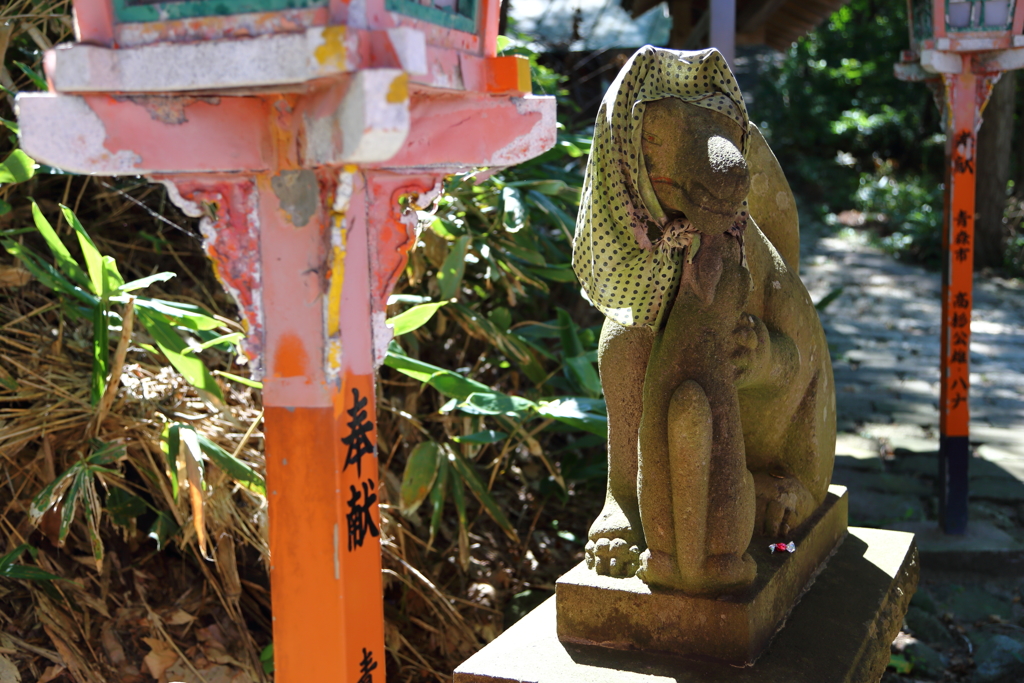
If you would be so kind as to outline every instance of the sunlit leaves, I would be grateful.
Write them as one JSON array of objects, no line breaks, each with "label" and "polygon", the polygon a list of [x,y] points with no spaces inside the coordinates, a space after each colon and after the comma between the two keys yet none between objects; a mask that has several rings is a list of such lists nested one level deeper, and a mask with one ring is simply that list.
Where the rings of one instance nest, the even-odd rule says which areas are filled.
[{"label": "sunlit leaves", "polygon": [[19,149],[15,149],[0,165],[0,183],[19,183],[30,179],[34,176],[36,165],[33,159]]},{"label": "sunlit leaves", "polygon": [[222,391],[205,365],[195,354],[206,348],[239,341],[241,333],[231,332],[191,347],[175,328],[180,328],[205,333],[222,327],[222,323],[198,306],[128,294],[174,277],[174,273],[159,273],[125,284],[114,258],[101,253],[75,214],[67,206],[61,206],[62,215],[75,232],[84,267],[71,254],[34,201],[32,207],[33,221],[56,264],[56,269],[43,257],[24,245],[8,239],[0,240],[5,249],[19,260],[43,284],[64,296],[73,316],[90,318],[93,329],[93,367],[91,377],[91,399],[97,405],[108,381],[119,381],[109,377],[109,329],[120,321],[111,305],[126,304],[130,296],[134,299],[137,319],[173,367],[206,398],[219,404],[223,403]]},{"label": "sunlit leaves", "polygon": [[434,303],[426,303],[415,306],[392,318],[386,320],[386,323],[393,328],[394,337],[397,337],[417,329],[428,322],[439,308],[447,304],[448,300]]}]

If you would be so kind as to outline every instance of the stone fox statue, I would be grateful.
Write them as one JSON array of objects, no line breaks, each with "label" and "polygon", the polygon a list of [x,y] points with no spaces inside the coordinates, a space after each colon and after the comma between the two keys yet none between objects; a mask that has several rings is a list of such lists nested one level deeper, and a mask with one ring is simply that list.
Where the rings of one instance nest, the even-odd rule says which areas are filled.
[{"label": "stone fox statue", "polygon": [[806,520],[825,499],[832,472],[835,442],[835,396],[829,353],[817,313],[798,275],[799,236],[795,202],[780,167],[757,128],[750,123],[735,79],[718,51],[679,52],[647,46],[638,51],[623,68],[600,106],[574,240],[573,265],[587,298],[606,315],[597,357],[609,418],[608,485],[605,507],[589,531],[586,563],[599,573],[620,577],[636,575],[650,585],[697,594],[721,594],[750,584],[756,576],[755,562],[746,551],[755,533],[778,541]]}]

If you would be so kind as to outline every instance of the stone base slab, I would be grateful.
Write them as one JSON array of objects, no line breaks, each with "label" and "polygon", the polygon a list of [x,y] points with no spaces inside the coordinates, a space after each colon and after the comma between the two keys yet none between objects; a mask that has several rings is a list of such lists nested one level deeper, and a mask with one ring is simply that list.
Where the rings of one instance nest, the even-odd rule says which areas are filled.
[{"label": "stone base slab", "polygon": [[548,600],[456,669],[453,683],[877,683],[889,661],[890,644],[899,630],[920,576],[916,547],[911,533],[851,527],[847,537],[788,618],[785,625],[753,667],[735,667],[728,664],[561,642],[556,632],[555,597]]},{"label": "stone base slab", "polygon": [[752,585],[737,594],[715,598],[690,596],[677,591],[652,588],[636,577],[626,579],[601,576],[581,563],[556,582],[558,637],[565,642],[628,650],[666,653],[715,660],[737,665],[749,665],[755,661],[783,622],[816,572],[820,570],[847,532],[848,495],[845,486],[831,486],[825,500],[813,516],[793,533],[796,552],[770,552],[769,546],[774,540],[755,535],[748,550],[757,563],[757,577]]}]

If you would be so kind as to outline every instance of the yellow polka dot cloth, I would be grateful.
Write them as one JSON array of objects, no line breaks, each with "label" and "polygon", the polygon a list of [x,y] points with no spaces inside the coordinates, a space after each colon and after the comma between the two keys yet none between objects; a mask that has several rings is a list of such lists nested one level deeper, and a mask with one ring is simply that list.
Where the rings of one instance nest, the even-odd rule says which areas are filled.
[{"label": "yellow polka dot cloth", "polygon": [[[573,267],[586,296],[603,314],[623,325],[657,326],[664,302],[674,296],[681,274],[683,251],[675,240],[660,240],[653,245],[646,234],[649,221],[664,226],[667,220],[653,193],[644,167],[641,145],[645,103],[673,96],[689,103],[723,113],[736,121],[745,132],[748,128],[748,116],[737,83],[721,53],[716,50],[680,51],[644,46],[625,64],[606,94],[596,120],[592,150],[587,165],[573,247]],[[742,153],[746,154],[747,138],[744,134]]]}]

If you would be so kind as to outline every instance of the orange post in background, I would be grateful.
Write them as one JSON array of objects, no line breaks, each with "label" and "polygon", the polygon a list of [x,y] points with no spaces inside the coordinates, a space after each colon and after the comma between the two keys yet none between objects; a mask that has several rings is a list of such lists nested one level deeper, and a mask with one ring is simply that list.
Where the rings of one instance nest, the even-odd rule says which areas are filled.
[{"label": "orange post in background", "polygon": [[969,365],[973,285],[977,170],[986,160],[977,158],[977,135],[982,123],[982,115],[995,83],[1004,71],[1024,67],[1024,2],[1001,3],[978,0],[908,0],[910,49],[902,52],[900,62],[894,66],[895,76],[901,80],[928,83],[934,90],[942,112],[943,127],[946,137],[945,197],[942,230],[943,259],[940,398],[939,403],[940,443],[939,453],[940,523],[946,534],[966,534],[968,518],[968,469],[971,455],[969,441]]}]

